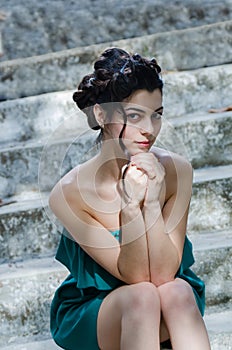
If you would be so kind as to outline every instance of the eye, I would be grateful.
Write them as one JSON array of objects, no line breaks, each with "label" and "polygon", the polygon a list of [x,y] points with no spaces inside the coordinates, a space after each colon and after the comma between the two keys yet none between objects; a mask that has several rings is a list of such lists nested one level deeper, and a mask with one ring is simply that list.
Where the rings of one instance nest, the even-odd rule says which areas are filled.
[{"label": "eye", "polygon": [[151,117],[153,120],[157,120],[161,119],[162,115],[162,112],[154,112],[151,116]]},{"label": "eye", "polygon": [[141,116],[137,113],[130,113],[132,114],[128,114],[127,117],[129,119],[132,121],[137,121],[141,119]]}]

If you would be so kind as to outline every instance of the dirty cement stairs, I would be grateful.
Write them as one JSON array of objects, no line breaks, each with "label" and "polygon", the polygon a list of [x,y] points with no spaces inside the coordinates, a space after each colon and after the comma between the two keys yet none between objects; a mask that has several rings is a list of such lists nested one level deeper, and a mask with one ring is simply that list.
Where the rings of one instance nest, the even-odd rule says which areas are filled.
[{"label": "dirty cement stairs", "polygon": [[[165,120],[159,143],[163,147],[181,153],[191,161],[194,168],[194,180],[188,227],[188,233],[194,245],[196,262],[193,270],[206,281],[207,304],[205,319],[213,350],[232,350],[232,309],[231,305],[232,289],[232,212],[231,203],[232,181],[232,112],[222,110],[232,104],[232,49],[231,44],[232,20],[215,24],[96,45],[0,63],[0,94],[4,100],[0,103],[0,190],[4,205],[0,208],[0,347],[5,350],[42,350],[58,349],[49,336],[49,307],[54,291],[68,273],[54,258],[59,236],[54,220],[47,206],[48,193],[59,177],[72,166],[88,158],[94,151],[92,147],[95,134],[88,131],[85,119],[72,103],[72,92],[80,77],[90,71],[92,63],[99,52],[110,46],[118,46],[150,56],[156,56],[164,69],[163,77],[166,85],[164,93]],[[216,113],[209,113],[210,109],[222,109]],[[194,52],[197,59],[191,59]]]}]

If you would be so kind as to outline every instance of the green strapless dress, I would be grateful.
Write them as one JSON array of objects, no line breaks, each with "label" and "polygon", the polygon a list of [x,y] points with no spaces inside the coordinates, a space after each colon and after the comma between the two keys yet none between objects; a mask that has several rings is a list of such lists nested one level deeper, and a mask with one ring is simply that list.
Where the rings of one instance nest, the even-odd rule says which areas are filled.
[{"label": "green strapless dress", "polygon": [[[50,321],[51,333],[54,340],[61,348],[68,350],[99,350],[97,339],[97,318],[100,306],[104,298],[114,289],[125,283],[116,278],[109,273],[98,264],[87,254],[83,250],[76,242],[72,240],[68,232],[64,229],[56,255],[56,259],[66,266],[70,272],[69,276],[65,280],[56,291],[51,306]],[[194,259],[192,251],[192,244],[186,236],[184,247],[182,261],[176,276],[186,280],[192,287],[196,300],[197,304],[202,315],[204,314],[205,300],[205,286],[203,281],[196,276],[190,268],[194,264]],[[119,231],[112,232],[117,239],[119,238]]]}]

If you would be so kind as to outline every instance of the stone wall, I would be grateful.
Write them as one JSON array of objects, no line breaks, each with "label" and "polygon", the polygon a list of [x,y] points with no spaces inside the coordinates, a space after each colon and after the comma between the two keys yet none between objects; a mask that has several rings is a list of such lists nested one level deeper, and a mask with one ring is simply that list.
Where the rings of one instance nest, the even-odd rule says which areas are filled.
[{"label": "stone wall", "polygon": [[83,46],[115,40],[134,37],[177,29],[181,29],[228,20],[232,19],[232,0],[172,0],[127,0],[123,1],[109,0],[44,0],[40,1],[34,0],[1,0],[0,7],[0,29],[2,36],[3,55],[0,60],[6,60],[26,57]]}]

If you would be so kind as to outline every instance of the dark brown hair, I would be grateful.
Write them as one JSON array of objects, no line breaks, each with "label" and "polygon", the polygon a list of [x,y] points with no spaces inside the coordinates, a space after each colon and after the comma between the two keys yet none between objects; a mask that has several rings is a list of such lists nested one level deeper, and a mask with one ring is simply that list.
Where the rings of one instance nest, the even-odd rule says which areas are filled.
[{"label": "dark brown hair", "polygon": [[78,87],[78,90],[73,95],[73,99],[79,108],[84,111],[88,118],[88,122],[90,127],[95,130],[101,129],[94,116],[93,107],[96,103],[101,104],[112,102],[121,102],[135,91],[139,89],[144,89],[151,92],[158,88],[162,94],[163,83],[160,75],[161,69],[154,58],[150,60],[142,57],[138,54],[131,55],[127,52],[118,48],[111,48],[104,51],[96,61],[94,65],[94,72],[84,77]]}]

